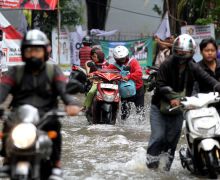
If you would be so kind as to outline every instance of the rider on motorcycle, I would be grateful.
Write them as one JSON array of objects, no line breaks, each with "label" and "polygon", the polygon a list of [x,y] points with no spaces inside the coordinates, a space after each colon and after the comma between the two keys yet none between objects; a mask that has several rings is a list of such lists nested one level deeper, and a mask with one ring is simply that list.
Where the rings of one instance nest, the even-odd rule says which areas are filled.
[{"label": "rider on motorcycle", "polygon": [[82,41],[83,47],[80,48],[79,52],[80,66],[84,68],[85,67],[85,63],[89,60],[90,60],[90,53],[92,49],[90,46],[92,45],[92,41],[90,36],[86,35],[87,36],[83,37]]},{"label": "rider on motorcycle", "polygon": [[[85,65],[86,67],[86,71],[89,77],[89,74],[96,71],[107,67],[108,65],[107,61],[105,60],[105,56],[101,49],[100,49],[96,47],[92,49],[90,54],[91,60],[87,61]],[[94,81],[91,88],[87,94],[86,97],[84,104],[85,109],[87,110],[91,107],[93,99],[97,91],[97,83],[98,82]],[[91,63],[92,61],[94,65],[89,67],[88,64],[89,63]]]},{"label": "rider on motorcycle", "polygon": [[[131,79],[132,80],[135,82],[136,90],[136,95],[132,97],[127,98],[123,98],[121,99],[122,101],[121,111],[122,111],[121,119],[124,120],[128,118],[130,114],[130,107],[129,102],[134,102],[135,104],[137,113],[143,113],[144,115],[144,109],[143,111],[144,105],[144,86],[142,78],[142,70],[140,65],[138,61],[134,58],[129,59],[129,50],[124,46],[118,46],[114,48],[113,52],[113,56],[115,60],[117,65],[121,67],[124,65],[126,66],[130,66],[129,74],[127,76],[123,77],[123,80],[127,81]],[[107,69],[111,69],[118,70],[118,69],[114,64],[110,64]]]},{"label": "rider on motorcycle", "polygon": [[[160,67],[157,78],[157,84],[156,88],[155,93],[152,98],[151,107],[150,117],[151,129],[151,134],[147,150],[147,163],[148,168],[158,168],[160,160],[160,155],[165,152],[168,156],[164,170],[169,171],[173,161],[176,148],[181,132],[182,125],[183,119],[183,115],[181,111],[176,111],[176,115],[171,111],[165,112],[163,106],[164,102],[166,102],[168,106],[174,107],[178,107],[180,104],[180,96],[191,96],[195,80],[199,83],[213,88],[215,86],[217,91],[220,92],[220,85],[218,81],[212,77],[201,68],[192,58],[195,52],[196,44],[193,38],[186,34],[184,34],[177,37],[174,42],[172,50],[172,54]],[[167,92],[163,92],[163,88],[168,86],[171,90]]]},{"label": "rider on motorcycle", "polygon": [[[50,110],[58,108],[58,101],[57,97],[60,96],[66,106],[66,111],[68,115],[76,115],[80,112],[80,107],[78,107],[77,102],[74,102],[66,92],[66,79],[62,72],[58,66],[52,64],[48,65],[47,61],[49,57],[47,49],[49,43],[48,39],[44,33],[38,30],[30,30],[24,37],[21,45],[22,61],[24,62],[24,66],[15,66],[10,69],[6,75],[1,78],[0,87],[0,104],[2,104],[6,99],[9,93],[11,93],[13,97],[11,104],[12,112],[17,108],[22,105],[27,104],[31,105],[37,108],[41,116]],[[47,121],[48,123],[41,130],[50,131],[52,130],[57,132],[57,137],[53,141],[53,149],[51,157],[52,173],[50,179],[62,179],[62,173],[60,160],[62,139],[60,129],[61,131],[61,124],[57,118],[53,116],[51,121]],[[3,147],[1,151],[1,156],[5,157],[5,160],[4,164],[7,165],[7,160],[5,152],[5,138],[3,138]],[[6,133],[10,131],[9,127],[5,121],[3,129],[3,133]],[[49,79],[49,70],[47,70],[49,66],[51,68],[50,72],[53,76]]]}]

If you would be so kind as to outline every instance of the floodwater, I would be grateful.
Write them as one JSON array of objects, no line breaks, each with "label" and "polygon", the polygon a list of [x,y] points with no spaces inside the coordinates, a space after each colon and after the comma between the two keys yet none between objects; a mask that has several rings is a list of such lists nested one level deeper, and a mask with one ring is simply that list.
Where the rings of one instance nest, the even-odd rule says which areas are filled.
[{"label": "floodwater", "polygon": [[184,137],[182,136],[176,152],[175,159],[170,172],[164,172],[161,167],[157,170],[150,170],[145,166],[146,158],[146,150],[150,134],[149,115],[149,107],[146,107],[146,117],[144,121],[139,122],[137,117],[134,112],[126,122],[121,122],[118,117],[116,125],[89,125],[85,117],[86,116],[67,117],[62,120],[63,124],[63,153],[62,158],[64,173],[64,179],[69,180],[99,180],[112,179],[116,180],[145,179],[179,180],[192,179],[201,179],[201,177],[196,177],[186,170],[182,168],[178,154],[178,150],[184,141]]}]

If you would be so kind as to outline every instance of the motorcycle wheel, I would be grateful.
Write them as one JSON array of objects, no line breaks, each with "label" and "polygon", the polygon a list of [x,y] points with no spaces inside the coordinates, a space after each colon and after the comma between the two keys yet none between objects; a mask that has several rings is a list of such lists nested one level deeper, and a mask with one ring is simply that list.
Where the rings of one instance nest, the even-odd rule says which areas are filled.
[{"label": "motorcycle wheel", "polygon": [[214,152],[216,151],[210,151],[206,152],[203,152],[204,158],[204,162],[208,170],[208,174],[210,179],[217,179],[218,174],[217,173],[216,168],[218,164],[218,161],[215,153]]},{"label": "motorcycle wheel", "polygon": [[111,124],[112,116],[113,118],[112,112],[107,112],[103,110],[101,110],[101,118],[100,122],[104,124]]}]

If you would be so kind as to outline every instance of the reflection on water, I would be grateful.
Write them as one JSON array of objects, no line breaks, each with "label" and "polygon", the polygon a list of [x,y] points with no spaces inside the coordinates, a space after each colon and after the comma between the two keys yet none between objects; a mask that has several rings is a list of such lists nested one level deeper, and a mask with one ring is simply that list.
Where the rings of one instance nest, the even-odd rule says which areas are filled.
[{"label": "reflection on water", "polygon": [[193,176],[186,170],[181,167],[180,161],[177,153],[170,172],[165,172],[161,170],[149,170],[146,166],[146,150],[150,132],[150,128],[148,119],[149,109],[146,112],[146,117],[144,121],[138,121],[134,111],[130,118],[124,122],[117,122],[115,126],[109,125],[88,125],[86,118],[82,116],[71,118],[67,118],[63,119],[63,138],[64,142],[63,147],[63,166],[65,175],[65,179],[69,180],[76,179],[96,180],[111,179],[118,179],[122,180],[133,179],[161,179],[165,180],[176,179],[198,179]]}]

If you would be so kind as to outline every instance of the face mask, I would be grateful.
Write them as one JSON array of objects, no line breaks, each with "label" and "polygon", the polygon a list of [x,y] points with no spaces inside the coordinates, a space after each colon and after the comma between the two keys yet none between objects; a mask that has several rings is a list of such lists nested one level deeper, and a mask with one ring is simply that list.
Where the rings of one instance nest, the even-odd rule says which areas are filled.
[{"label": "face mask", "polygon": [[25,60],[27,68],[31,70],[39,70],[42,66],[44,62],[40,59],[39,58],[31,57],[33,58],[28,58]]}]

